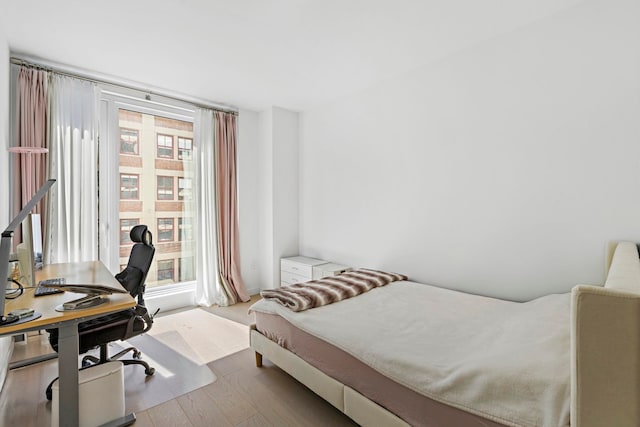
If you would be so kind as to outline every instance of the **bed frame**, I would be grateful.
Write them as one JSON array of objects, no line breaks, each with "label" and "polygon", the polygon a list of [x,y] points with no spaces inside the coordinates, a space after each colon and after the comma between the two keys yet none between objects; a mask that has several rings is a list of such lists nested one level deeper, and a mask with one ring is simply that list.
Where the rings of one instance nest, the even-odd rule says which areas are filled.
[{"label": "bed frame", "polygon": [[[589,427],[608,426],[640,426],[640,261],[636,244],[627,242],[609,244],[606,259],[607,278],[604,286],[578,285],[572,289],[571,314],[571,426]],[[409,426],[406,422],[349,387],[328,376],[299,357],[265,337],[252,324],[250,334],[250,346],[256,353],[256,366],[262,366],[262,355],[267,358],[362,426]]]}]

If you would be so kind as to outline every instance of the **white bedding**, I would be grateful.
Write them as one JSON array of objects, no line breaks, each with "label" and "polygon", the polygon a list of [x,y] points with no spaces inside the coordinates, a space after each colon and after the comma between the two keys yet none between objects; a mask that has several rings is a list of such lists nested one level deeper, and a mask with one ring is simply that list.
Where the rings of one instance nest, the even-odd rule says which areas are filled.
[{"label": "white bedding", "polygon": [[549,295],[526,303],[510,302],[466,294],[402,280],[347,300],[302,312],[295,313],[272,301],[258,301],[251,310],[280,315],[295,326],[340,348],[390,378],[430,398],[508,425],[527,426],[569,426],[570,383],[570,294]]}]

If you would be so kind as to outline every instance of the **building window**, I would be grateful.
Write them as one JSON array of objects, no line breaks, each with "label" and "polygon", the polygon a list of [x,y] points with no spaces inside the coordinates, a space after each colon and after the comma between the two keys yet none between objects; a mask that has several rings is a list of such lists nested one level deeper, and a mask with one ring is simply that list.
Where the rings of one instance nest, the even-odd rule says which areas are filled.
[{"label": "building window", "polygon": [[179,241],[193,241],[193,225],[192,218],[185,217],[183,218],[178,218],[179,237]]},{"label": "building window", "polygon": [[157,157],[162,158],[168,158],[173,159],[173,136],[169,135],[161,134],[157,134]]},{"label": "building window", "polygon": [[158,260],[157,265],[157,281],[166,280],[174,280],[174,262],[173,258],[168,260]]},{"label": "building window", "polygon": [[130,232],[133,227],[139,224],[140,219],[120,219],[120,245],[129,245],[133,243],[130,238]]},{"label": "building window", "polygon": [[174,240],[173,234],[174,230],[174,218],[157,218],[158,238],[158,242],[169,242]]},{"label": "building window", "polygon": [[192,160],[192,150],[193,140],[190,138],[178,137],[178,159],[183,160]]},{"label": "building window", "polygon": [[139,155],[139,133],[137,129],[120,128],[120,154]]},{"label": "building window", "polygon": [[178,177],[178,200],[192,200],[192,179],[188,178]]},{"label": "building window", "polygon": [[139,200],[139,175],[127,174],[120,174],[120,199],[125,200]]},{"label": "building window", "polygon": [[192,257],[179,258],[179,281],[189,281],[195,279],[195,271],[194,258]]},{"label": "building window", "polygon": [[173,177],[167,176],[157,176],[157,200],[173,200],[174,198]]}]

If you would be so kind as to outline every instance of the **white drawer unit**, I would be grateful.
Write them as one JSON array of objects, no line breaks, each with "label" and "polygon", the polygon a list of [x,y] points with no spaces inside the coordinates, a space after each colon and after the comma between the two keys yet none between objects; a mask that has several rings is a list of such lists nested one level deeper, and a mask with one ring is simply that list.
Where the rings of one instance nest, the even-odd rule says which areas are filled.
[{"label": "white drawer unit", "polygon": [[327,263],[313,267],[313,281],[324,277],[333,276],[340,274],[347,271],[351,271],[353,269],[347,266],[334,263]]},{"label": "white drawer unit", "polygon": [[281,282],[286,284],[288,284],[286,285],[306,282],[313,279],[311,279],[306,276],[299,275],[285,271],[281,271]]},{"label": "white drawer unit", "polygon": [[281,258],[281,286],[285,286],[308,281],[313,280],[313,267],[328,263],[327,261],[301,256],[294,256],[296,257]]},{"label": "white drawer unit", "polygon": [[308,281],[315,280],[329,276],[333,276],[352,269],[346,266],[317,259],[300,256],[293,257],[281,258],[281,286],[286,286],[298,283],[303,283]]}]

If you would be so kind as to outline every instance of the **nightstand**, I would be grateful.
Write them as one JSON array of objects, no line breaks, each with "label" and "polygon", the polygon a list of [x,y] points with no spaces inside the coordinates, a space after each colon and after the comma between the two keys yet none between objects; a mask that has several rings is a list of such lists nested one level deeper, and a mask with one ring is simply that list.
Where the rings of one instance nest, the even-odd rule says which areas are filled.
[{"label": "nightstand", "polygon": [[327,261],[301,256],[297,256],[293,257],[281,258],[281,286],[285,286],[308,281],[313,280],[313,271],[314,267],[324,264],[327,264]]},{"label": "nightstand", "polygon": [[313,267],[313,281],[324,277],[333,276],[340,274],[347,271],[352,271],[352,268],[347,266],[334,263],[328,263],[319,265]]},{"label": "nightstand", "polygon": [[345,271],[351,270],[351,268],[346,266],[317,259],[300,256],[281,258],[281,286],[285,286],[319,279],[324,277],[337,275]]}]

